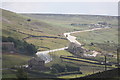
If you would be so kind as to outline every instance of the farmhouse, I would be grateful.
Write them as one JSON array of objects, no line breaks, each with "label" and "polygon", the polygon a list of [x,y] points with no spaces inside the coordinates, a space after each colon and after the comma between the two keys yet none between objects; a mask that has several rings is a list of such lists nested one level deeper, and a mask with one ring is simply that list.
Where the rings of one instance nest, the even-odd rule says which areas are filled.
[{"label": "farmhouse", "polygon": [[2,50],[11,52],[12,50],[12,52],[15,51],[14,44],[13,42],[2,42]]},{"label": "farmhouse", "polygon": [[81,49],[83,48],[79,45],[75,43],[72,42],[69,44],[68,51],[76,55],[83,56],[84,50],[85,49]]},{"label": "farmhouse", "polygon": [[28,61],[28,68],[31,69],[44,70],[45,68],[45,61],[40,58],[41,57],[38,57],[34,58],[36,57],[32,58],[32,59]]}]

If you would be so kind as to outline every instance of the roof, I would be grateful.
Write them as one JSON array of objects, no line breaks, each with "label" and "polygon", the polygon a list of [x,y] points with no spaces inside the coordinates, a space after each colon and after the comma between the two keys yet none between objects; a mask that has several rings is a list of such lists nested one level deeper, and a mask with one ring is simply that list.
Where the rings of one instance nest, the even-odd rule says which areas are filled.
[{"label": "roof", "polygon": [[0,44],[15,44],[12,42],[3,42],[1,43]]},{"label": "roof", "polygon": [[80,47],[82,46],[76,43],[71,42],[70,44],[73,46]]},{"label": "roof", "polygon": [[43,60],[39,57],[35,57],[30,60],[32,60],[41,61],[45,61]]}]

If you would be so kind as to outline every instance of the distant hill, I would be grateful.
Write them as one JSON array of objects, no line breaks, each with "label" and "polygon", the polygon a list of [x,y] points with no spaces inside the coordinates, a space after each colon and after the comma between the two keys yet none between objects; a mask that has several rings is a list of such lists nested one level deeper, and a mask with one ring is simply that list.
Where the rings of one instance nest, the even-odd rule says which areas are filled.
[{"label": "distant hill", "polygon": [[117,16],[109,16],[95,15],[86,15],[72,14],[40,14],[30,13],[32,14],[27,13],[25,14],[21,14],[23,15],[31,17],[36,19],[43,20],[49,20],[53,21],[60,22],[63,24],[62,22],[66,23],[64,24],[73,23],[81,23],[79,24],[86,23],[92,23],[105,22],[115,25],[117,24],[117,18],[118,20]]}]

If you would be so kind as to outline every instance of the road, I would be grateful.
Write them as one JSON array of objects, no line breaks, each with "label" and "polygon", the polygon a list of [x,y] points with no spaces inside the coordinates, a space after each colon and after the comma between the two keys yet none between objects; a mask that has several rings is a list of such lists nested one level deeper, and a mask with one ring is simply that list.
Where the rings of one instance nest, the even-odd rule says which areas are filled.
[{"label": "road", "polygon": [[[49,54],[48,54],[49,52],[55,52],[56,51],[64,50],[67,49],[69,47],[59,48],[60,49],[48,50],[48,51],[42,51],[42,52],[38,52],[36,53],[37,56],[40,57],[41,59],[45,60],[45,63],[47,63],[49,62],[52,61],[52,59]],[[76,37],[75,36],[71,36],[71,34],[74,34],[74,33],[80,33],[80,32],[89,32],[89,31],[99,30],[104,28],[94,28],[95,29],[83,30],[83,31],[74,31],[74,32],[64,33],[64,36],[71,42],[79,44],[81,46],[82,44],[76,40]],[[93,57],[96,57],[97,54],[99,53],[97,51],[92,51],[94,53],[91,55],[90,54],[88,55],[88,54],[84,54],[85,56],[93,56]],[[84,48],[84,47],[81,47]],[[105,29],[105,28],[104,29]]]},{"label": "road", "polygon": [[96,28],[92,29],[80,31],[76,31],[67,33],[64,33],[64,36],[71,42],[76,43],[80,45],[81,45],[81,43],[77,41],[75,36],[71,36],[71,34],[78,33],[91,31],[103,29],[104,28]]},{"label": "road", "polygon": [[62,48],[51,50],[39,52],[38,52],[35,54],[46,62],[44,63],[47,63],[51,61],[52,61],[52,59],[48,53],[58,51],[67,49],[69,47],[66,47]]}]

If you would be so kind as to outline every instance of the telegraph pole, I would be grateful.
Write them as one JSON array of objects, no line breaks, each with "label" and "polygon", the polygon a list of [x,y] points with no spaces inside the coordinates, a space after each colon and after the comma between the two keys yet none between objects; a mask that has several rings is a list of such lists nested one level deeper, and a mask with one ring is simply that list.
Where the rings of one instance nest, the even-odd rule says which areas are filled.
[{"label": "telegraph pole", "polygon": [[106,61],[107,57],[106,59],[106,55],[104,55],[105,59],[105,72],[107,70],[107,66]]},{"label": "telegraph pole", "polygon": [[119,55],[120,51],[118,46],[117,53],[117,64],[118,68],[120,68],[119,63]]}]

